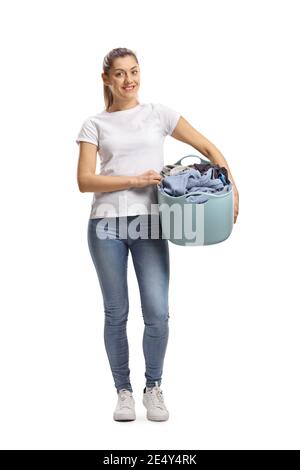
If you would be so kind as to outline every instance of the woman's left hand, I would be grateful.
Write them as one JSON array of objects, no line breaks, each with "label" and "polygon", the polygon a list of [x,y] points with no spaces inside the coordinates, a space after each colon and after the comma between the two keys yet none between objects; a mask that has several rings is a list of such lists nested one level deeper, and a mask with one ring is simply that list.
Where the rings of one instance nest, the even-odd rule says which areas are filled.
[{"label": "woman's left hand", "polygon": [[239,211],[239,194],[236,186],[234,185],[233,184],[234,200],[234,223],[236,223],[237,218]]}]

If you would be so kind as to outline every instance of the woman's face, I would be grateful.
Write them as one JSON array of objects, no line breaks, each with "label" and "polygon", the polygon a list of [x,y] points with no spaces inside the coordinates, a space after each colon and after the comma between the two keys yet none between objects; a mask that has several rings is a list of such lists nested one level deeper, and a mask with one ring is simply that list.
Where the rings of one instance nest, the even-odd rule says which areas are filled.
[{"label": "woman's face", "polygon": [[135,60],[133,56],[128,56],[124,57],[115,59],[113,65],[110,70],[109,77],[104,74],[102,74],[105,81],[105,84],[109,86],[113,94],[122,99],[127,98],[131,99],[137,97],[139,87],[140,83],[140,71],[139,66]]}]

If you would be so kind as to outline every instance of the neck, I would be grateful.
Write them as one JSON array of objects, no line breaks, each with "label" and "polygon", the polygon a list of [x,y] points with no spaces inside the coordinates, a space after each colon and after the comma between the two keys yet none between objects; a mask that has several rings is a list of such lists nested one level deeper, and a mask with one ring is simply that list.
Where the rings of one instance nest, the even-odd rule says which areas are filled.
[{"label": "neck", "polygon": [[138,100],[135,99],[130,101],[123,103],[125,102],[115,102],[106,110],[110,112],[116,111],[119,111],[129,109],[134,107],[140,104],[138,101]]}]

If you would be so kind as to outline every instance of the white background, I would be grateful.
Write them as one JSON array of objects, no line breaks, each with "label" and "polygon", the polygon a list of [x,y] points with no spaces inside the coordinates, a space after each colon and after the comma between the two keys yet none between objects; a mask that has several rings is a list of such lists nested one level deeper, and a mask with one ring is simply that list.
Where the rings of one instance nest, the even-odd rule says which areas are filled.
[{"label": "white background", "polygon": [[[299,19],[296,1],[175,1],[130,2],[70,1],[27,1],[1,2],[0,18],[1,52],[1,257],[2,287],[1,302],[0,439],[3,449],[299,449],[300,390],[299,371],[299,179]],[[128,276],[130,308],[128,326],[131,378],[136,403],[137,421],[126,423],[114,422],[112,416],[117,397],[103,341],[104,316],[101,292],[89,252],[86,236],[92,193],[79,193],[76,176],[79,148],[74,141],[85,118],[103,110],[102,60],[115,47],[128,47],[136,52],[141,68],[140,102],[161,102],[177,110],[221,151],[228,163],[240,193],[240,212],[231,236],[222,244],[186,248],[169,243],[171,261],[169,340],[164,366],[162,388],[170,415],[169,421],[158,423],[147,421],[141,397],[145,381],[142,347],[143,324],[138,287],[130,255]],[[173,163],[186,154],[200,152],[168,136],[165,143],[165,163]]]}]

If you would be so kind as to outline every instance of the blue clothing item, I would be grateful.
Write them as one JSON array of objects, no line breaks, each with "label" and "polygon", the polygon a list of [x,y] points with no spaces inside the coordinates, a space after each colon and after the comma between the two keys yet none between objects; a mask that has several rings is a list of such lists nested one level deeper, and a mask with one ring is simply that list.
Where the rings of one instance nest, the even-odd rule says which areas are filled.
[{"label": "blue clothing item", "polygon": [[228,177],[228,170],[224,167],[220,167],[218,164],[214,165],[210,163],[203,163],[199,164],[195,162],[192,166],[192,167],[199,171],[202,175],[208,168],[212,167],[213,169],[213,173],[212,178],[221,178],[226,184],[230,184],[230,181]]},{"label": "blue clothing item", "polygon": [[220,178],[212,178],[213,174],[213,168],[211,167],[202,175],[198,170],[191,168],[179,174],[166,176],[162,179],[159,185],[159,190],[174,197],[187,194],[186,199],[187,202],[200,203],[205,203],[208,199],[205,195],[194,195],[188,196],[188,193],[199,191],[210,193],[222,191],[226,185]]},{"label": "blue clothing item", "polygon": [[[169,336],[169,305],[168,301],[169,281],[169,248],[167,239],[159,238],[135,238],[130,234],[129,225],[139,215],[133,216],[112,217],[89,219],[87,236],[89,249],[97,274],[102,293],[105,317],[104,328],[104,342],[117,393],[122,387],[132,391],[130,379],[128,340],[126,330],[129,308],[127,277],[128,255],[130,250],[139,287],[144,324],[143,345],[143,352],[145,360],[145,370],[146,386],[150,387],[155,386],[155,382],[161,383],[163,364]],[[158,215],[156,221],[151,214],[143,214],[141,226],[143,234],[150,230],[153,220],[154,226],[160,220]],[[108,226],[108,230],[104,230],[103,223],[98,224],[103,220],[113,222]],[[123,231],[124,227],[128,229],[125,237]]]}]

